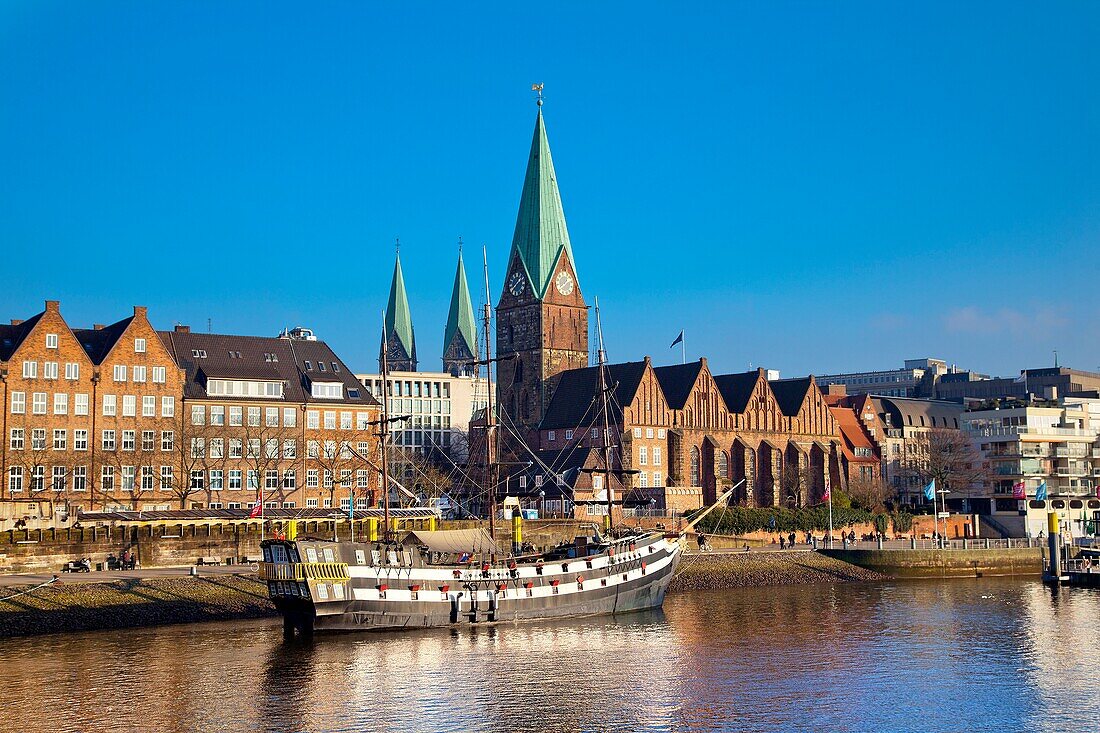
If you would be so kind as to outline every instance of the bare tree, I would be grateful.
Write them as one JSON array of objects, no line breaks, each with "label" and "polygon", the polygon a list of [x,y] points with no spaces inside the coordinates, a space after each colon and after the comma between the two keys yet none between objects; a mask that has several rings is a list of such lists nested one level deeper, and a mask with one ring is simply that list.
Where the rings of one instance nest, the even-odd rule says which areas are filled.
[{"label": "bare tree", "polygon": [[329,491],[330,506],[338,506],[337,495],[350,497],[358,487],[362,496],[369,496],[369,474],[380,470],[371,460],[371,429],[368,425],[341,424],[337,428],[324,430],[323,439],[315,438],[307,439],[306,460],[308,465],[314,466],[322,472],[322,487]]},{"label": "bare tree", "polygon": [[813,486],[811,469],[808,461],[796,463],[792,461],[784,461],[780,477],[780,486],[782,493],[781,500],[787,502],[789,497],[793,497],[794,508],[803,508]]},{"label": "bare tree", "polygon": [[947,428],[937,428],[928,431],[926,442],[922,441],[921,455],[907,462],[907,471],[912,475],[917,476],[923,484],[935,479],[938,490],[962,491],[983,483],[990,478],[989,470],[983,465],[982,456],[965,433],[961,431]]},{"label": "bare tree", "polygon": [[855,473],[856,467],[852,467],[853,474],[848,477],[848,494],[853,503],[869,511],[875,512],[884,511],[886,500],[891,496],[888,488],[878,475],[871,474]]},{"label": "bare tree", "polygon": [[281,501],[286,495],[283,470],[287,460],[296,461],[296,457],[291,459],[284,459],[285,443],[295,439],[299,433],[294,429],[287,427],[279,418],[278,412],[267,416],[259,407],[247,407],[243,426],[239,429],[242,450],[241,463],[246,469],[247,489],[258,494],[258,502],[274,497]]}]

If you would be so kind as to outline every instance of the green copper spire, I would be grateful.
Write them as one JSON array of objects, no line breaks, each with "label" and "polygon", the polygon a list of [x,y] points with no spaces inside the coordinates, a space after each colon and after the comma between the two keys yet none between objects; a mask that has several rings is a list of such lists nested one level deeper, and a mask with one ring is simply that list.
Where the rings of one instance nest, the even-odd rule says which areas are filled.
[{"label": "green copper spire", "polygon": [[470,362],[477,358],[476,324],[461,251],[460,249],[444,340],[444,370],[455,375],[469,373],[474,369]]},{"label": "green copper spire", "polygon": [[415,371],[417,362],[413,326],[401,266],[399,253],[396,260],[385,316],[385,337],[389,346],[389,366],[390,370]]},{"label": "green copper spire", "polygon": [[540,107],[537,117],[511,250],[517,252],[526,270],[535,294],[541,299],[545,294],[562,250],[573,264],[573,257],[556,176]]}]

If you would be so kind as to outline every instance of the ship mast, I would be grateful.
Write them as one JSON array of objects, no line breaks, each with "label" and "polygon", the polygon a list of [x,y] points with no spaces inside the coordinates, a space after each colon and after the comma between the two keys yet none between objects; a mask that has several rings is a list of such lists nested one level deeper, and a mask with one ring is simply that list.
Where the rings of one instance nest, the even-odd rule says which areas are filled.
[{"label": "ship mast", "polygon": [[383,508],[383,541],[388,541],[390,537],[389,486],[388,452],[389,422],[389,400],[391,390],[388,379],[389,374],[388,363],[388,337],[385,324],[385,313],[383,310],[383,327],[382,374],[382,409],[379,434],[380,440],[382,485],[381,489]]},{"label": "ship mast", "polygon": [[483,325],[484,331],[487,396],[486,423],[486,472],[488,487],[490,509],[489,518],[489,532],[493,542],[492,560],[495,561],[496,538],[495,534],[496,522],[496,473],[497,463],[494,459],[495,447],[493,439],[494,420],[492,373],[492,360],[490,331],[491,313],[491,298],[488,273],[486,248],[483,244],[483,268],[486,299],[483,312]]},{"label": "ship mast", "polygon": [[601,402],[602,424],[602,439],[601,444],[604,467],[607,515],[607,529],[609,533],[614,526],[613,510],[614,502],[614,491],[612,485],[612,471],[611,458],[609,405],[608,392],[609,388],[606,372],[606,353],[604,347],[598,297],[594,299],[598,340],[597,360],[598,386]]}]

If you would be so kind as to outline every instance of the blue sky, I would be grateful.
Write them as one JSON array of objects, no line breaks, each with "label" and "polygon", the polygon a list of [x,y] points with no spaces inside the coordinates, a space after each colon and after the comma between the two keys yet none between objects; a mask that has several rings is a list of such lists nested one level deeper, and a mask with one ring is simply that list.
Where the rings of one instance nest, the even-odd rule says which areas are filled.
[{"label": "blue sky", "polygon": [[1056,348],[1064,365],[1100,368],[1100,177],[1100,3],[642,3],[444,4],[139,2],[74,3],[10,0],[0,4],[0,244],[4,252],[0,318],[27,317],[56,297],[72,324],[123,318],[133,304],[147,304],[156,326],[188,323],[198,330],[274,335],[283,325],[311,326],[357,370],[376,367],[380,316],[391,274],[394,237],[400,237],[422,368],[437,368],[459,235],[473,266],[486,243],[496,300],[509,247],[535,112],[530,83],[545,82],[547,125],[584,294],[600,297],[610,358],[679,361],[669,342],[686,328],[688,358],[706,355],[718,372],[767,366],[791,375],[900,366],[902,359],[935,356],[996,375],[1050,363]]}]

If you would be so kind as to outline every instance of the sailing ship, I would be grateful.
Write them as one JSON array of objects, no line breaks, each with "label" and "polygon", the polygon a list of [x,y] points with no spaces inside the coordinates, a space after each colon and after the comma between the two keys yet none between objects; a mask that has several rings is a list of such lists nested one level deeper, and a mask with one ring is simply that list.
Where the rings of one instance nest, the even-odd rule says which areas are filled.
[{"label": "sailing ship", "polygon": [[[598,380],[593,398],[594,418],[603,422],[591,432],[601,434],[603,492],[596,499],[605,506],[602,526],[544,552],[527,551],[515,540],[508,552],[496,545],[497,501],[500,443],[497,434],[500,421],[493,404],[493,363],[514,358],[515,354],[492,357],[490,343],[491,296],[485,264],[484,355],[477,344],[471,366],[478,370],[485,366],[489,399],[486,411],[482,478],[488,501],[488,529],[394,532],[390,520],[390,487],[395,484],[389,474],[388,451],[389,425],[404,418],[390,415],[391,403],[384,388],[380,421],[383,532],[360,543],[290,537],[264,541],[260,576],[267,584],[270,597],[284,617],[284,633],[309,635],[316,631],[417,628],[623,613],[661,607],[685,545],[685,533],[698,518],[676,533],[615,526],[615,508],[624,504],[616,500],[612,475],[623,476],[612,445],[608,403],[616,386],[610,383],[597,302]],[[524,192],[534,198],[521,206],[520,222],[546,209],[559,217],[553,228],[568,255],[568,246],[542,121],[540,108]],[[568,296],[575,285],[568,273],[557,275],[556,290]],[[388,345],[383,327],[382,385],[388,385]],[[523,290],[523,278],[513,273],[508,288],[515,295]],[[533,452],[514,434],[509,450]],[[523,520],[513,515],[513,541]],[[551,200],[534,200],[545,193]]]}]

